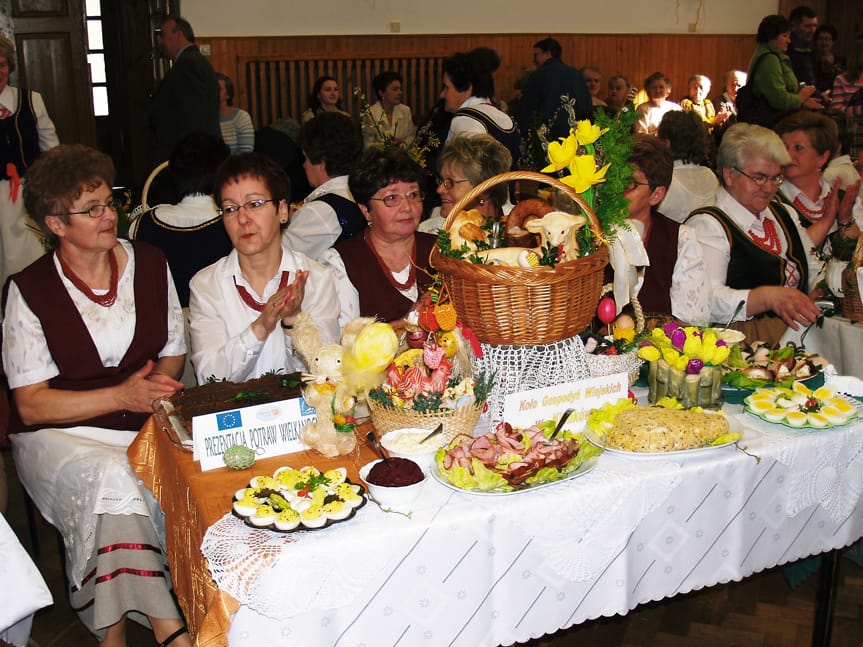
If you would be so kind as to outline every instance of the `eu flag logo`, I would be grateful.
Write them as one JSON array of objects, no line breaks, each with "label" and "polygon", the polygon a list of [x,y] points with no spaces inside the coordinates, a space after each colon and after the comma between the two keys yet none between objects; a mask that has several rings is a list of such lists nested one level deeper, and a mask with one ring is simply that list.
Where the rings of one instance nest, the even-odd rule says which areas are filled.
[{"label": "eu flag logo", "polygon": [[242,427],[242,423],[241,414],[239,410],[229,411],[217,414],[216,418],[217,422],[217,427],[219,431],[229,430],[235,428]]}]

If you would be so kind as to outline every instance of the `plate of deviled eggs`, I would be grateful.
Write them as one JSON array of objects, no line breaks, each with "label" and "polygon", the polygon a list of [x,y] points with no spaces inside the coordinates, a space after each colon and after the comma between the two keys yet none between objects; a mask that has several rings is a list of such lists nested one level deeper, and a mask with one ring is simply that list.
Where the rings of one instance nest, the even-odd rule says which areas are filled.
[{"label": "plate of deviled eggs", "polygon": [[341,467],[322,472],[311,465],[300,468],[280,467],[272,476],[264,475],[252,477],[248,486],[237,491],[234,496],[232,512],[249,526],[281,532],[318,529],[352,518],[356,512],[367,500],[363,486],[349,482],[345,468]]},{"label": "plate of deviled eggs", "polygon": [[851,400],[837,394],[831,387],[823,386],[813,390],[798,380],[789,388],[782,387],[757,389],[744,400],[746,410],[765,421],[795,428],[823,429],[846,424],[858,417],[858,410]]}]

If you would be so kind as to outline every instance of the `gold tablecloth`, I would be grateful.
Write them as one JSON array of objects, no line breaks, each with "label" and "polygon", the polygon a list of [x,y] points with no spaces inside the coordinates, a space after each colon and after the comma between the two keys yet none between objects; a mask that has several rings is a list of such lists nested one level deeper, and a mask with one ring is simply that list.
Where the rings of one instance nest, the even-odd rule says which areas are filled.
[{"label": "gold tablecloth", "polygon": [[[190,453],[175,446],[152,417],[143,427],[127,452],[131,465],[145,486],[151,490],[160,504],[165,515],[167,556],[176,595],[194,641],[198,647],[228,647],[227,635],[231,615],[239,608],[236,599],[217,588],[199,548],[207,528],[231,510],[232,493],[245,486],[253,474],[269,474],[282,465],[297,467],[312,465],[324,470],[339,466],[346,467],[350,478],[357,481],[359,467],[375,458],[373,451],[363,443],[352,455],[329,459],[314,451],[306,451],[257,461],[251,469],[238,471],[226,468],[202,472]],[[360,429],[360,438],[372,427],[368,424]]]}]

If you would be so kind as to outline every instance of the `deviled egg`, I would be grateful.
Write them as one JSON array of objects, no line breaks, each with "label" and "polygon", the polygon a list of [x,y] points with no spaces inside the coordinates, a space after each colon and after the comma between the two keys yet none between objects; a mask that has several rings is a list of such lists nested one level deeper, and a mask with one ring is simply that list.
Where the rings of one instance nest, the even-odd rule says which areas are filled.
[{"label": "deviled egg", "polygon": [[286,509],[279,512],[274,523],[277,529],[283,531],[288,531],[293,530],[300,525],[300,515],[294,509]]}]

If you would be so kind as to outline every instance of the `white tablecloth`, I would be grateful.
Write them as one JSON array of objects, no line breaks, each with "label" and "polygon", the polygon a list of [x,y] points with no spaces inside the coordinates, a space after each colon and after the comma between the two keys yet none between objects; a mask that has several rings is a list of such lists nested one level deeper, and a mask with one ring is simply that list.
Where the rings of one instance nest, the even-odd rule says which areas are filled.
[{"label": "white tablecloth", "polygon": [[[370,502],[353,520],[319,531],[285,535],[250,530],[228,515],[209,530],[202,547],[218,584],[241,602],[228,636],[232,647],[290,642],[358,647],[384,644],[490,646],[524,641],[594,618],[625,613],[639,604],[741,578],[763,569],[851,543],[863,535],[863,423],[825,431],[791,430],[736,413],[747,425],[743,443],[760,461],[732,446],[669,459],[603,454],[595,470],[580,478],[531,492],[505,496],[476,496],[453,491],[433,480],[426,484],[422,504],[410,517],[383,512]],[[253,555],[264,545],[281,556],[270,568],[260,568]]]},{"label": "white tablecloth", "polygon": [[[807,351],[818,354],[830,361],[840,375],[851,375],[863,378],[863,323],[853,323],[844,317],[825,317],[822,326],[813,326],[803,341]],[[781,342],[782,346],[789,341],[799,342],[802,332],[789,329],[783,336]]]}]

